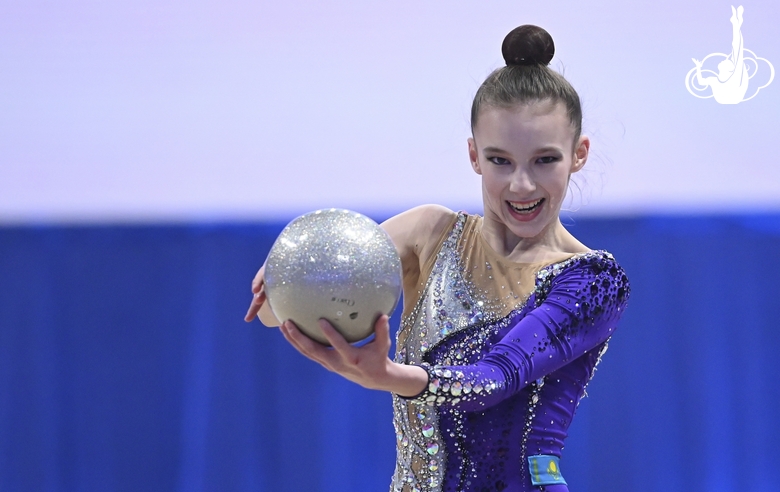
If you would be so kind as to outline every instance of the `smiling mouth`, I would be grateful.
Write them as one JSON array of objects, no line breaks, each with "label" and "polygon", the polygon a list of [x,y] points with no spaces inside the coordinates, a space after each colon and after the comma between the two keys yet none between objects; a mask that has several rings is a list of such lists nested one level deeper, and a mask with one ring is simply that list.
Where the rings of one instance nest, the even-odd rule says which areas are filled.
[{"label": "smiling mouth", "polygon": [[535,202],[525,205],[518,205],[508,201],[507,202],[512,210],[520,214],[530,214],[541,206],[545,199],[541,198]]}]

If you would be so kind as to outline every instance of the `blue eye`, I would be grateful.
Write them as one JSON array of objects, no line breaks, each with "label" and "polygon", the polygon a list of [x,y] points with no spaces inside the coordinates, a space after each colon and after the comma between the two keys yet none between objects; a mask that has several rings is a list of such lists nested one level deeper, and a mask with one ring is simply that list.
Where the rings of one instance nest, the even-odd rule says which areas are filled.
[{"label": "blue eye", "polygon": [[512,164],[510,163],[512,162],[505,158],[496,156],[494,157],[490,157],[487,159],[497,165],[503,165]]},{"label": "blue eye", "polygon": [[545,157],[540,157],[537,161],[538,163],[545,164],[551,163],[560,160],[560,158],[556,156],[543,156]]}]

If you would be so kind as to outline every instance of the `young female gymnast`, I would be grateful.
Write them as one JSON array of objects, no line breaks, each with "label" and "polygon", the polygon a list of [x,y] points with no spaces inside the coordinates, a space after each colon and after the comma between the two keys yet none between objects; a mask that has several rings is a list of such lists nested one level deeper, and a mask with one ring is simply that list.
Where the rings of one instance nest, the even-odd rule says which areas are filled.
[{"label": "young female gymnast", "polygon": [[[520,26],[506,37],[502,49],[507,66],[494,71],[479,88],[471,110],[472,137],[467,142],[472,169],[481,176],[485,217],[454,212],[440,206],[426,205],[412,209],[382,223],[399,251],[403,265],[404,311],[394,361],[387,356],[391,345],[387,316],[382,316],[375,325],[375,340],[358,348],[347,343],[325,320],[319,323],[332,348],[313,342],[288,321],[281,324],[282,335],[301,353],[362,386],[392,392],[397,443],[397,461],[391,487],[392,491],[568,491],[559,466],[562,445],[576,408],[625,307],[630,288],[623,270],[609,253],[589,249],[564,228],[558,216],[571,176],[586,164],[590,142],[581,132],[581,109],[578,95],[563,77],[547,67],[555,49],[549,33],[535,26]],[[259,313],[265,324],[279,325],[264,305],[263,268],[252,283],[254,295],[246,320]]]}]

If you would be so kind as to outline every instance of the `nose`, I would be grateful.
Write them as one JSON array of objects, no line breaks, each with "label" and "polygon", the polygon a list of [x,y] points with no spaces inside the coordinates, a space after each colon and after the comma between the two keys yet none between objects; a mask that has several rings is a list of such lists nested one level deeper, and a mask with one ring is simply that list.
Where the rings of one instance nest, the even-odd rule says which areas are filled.
[{"label": "nose", "polygon": [[517,166],[512,175],[510,183],[510,191],[519,194],[527,194],[536,190],[535,182],[530,171],[523,166]]}]

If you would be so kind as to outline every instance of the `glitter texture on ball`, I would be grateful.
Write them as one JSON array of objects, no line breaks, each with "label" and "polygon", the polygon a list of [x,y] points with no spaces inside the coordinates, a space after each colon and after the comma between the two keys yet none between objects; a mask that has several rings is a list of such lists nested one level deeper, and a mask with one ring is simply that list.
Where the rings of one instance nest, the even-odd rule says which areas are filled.
[{"label": "glitter texture on ball", "polygon": [[388,234],[373,220],[356,212],[340,209],[327,209],[309,213],[296,218],[286,226],[270,250],[265,266],[265,288],[269,306],[279,321],[291,320],[309,337],[325,345],[330,345],[318,326],[318,319],[325,318],[350,342],[363,340],[372,334],[375,322],[383,314],[391,314],[397,305],[402,289],[400,258]]}]

